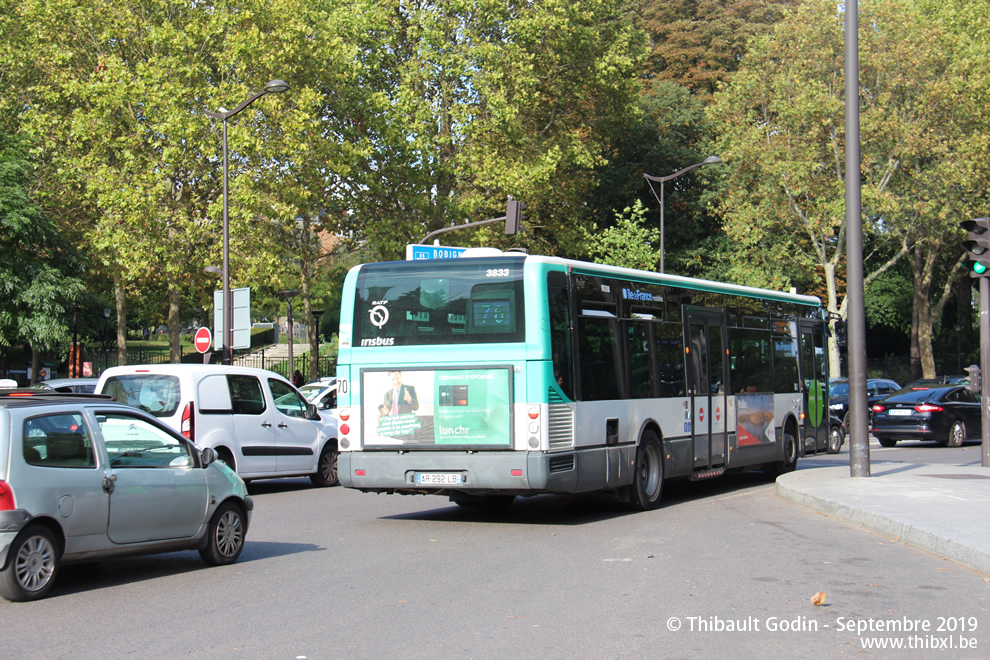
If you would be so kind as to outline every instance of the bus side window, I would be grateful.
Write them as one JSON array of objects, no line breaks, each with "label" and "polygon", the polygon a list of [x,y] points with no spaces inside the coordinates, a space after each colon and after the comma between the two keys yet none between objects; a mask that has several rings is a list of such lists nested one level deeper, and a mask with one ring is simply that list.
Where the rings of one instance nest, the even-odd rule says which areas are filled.
[{"label": "bus side window", "polygon": [[570,399],[574,400],[573,355],[571,341],[571,321],[567,281],[566,275],[561,272],[549,272],[548,277],[548,287],[547,296],[549,308],[550,335],[553,364],[554,378],[563,393]]}]

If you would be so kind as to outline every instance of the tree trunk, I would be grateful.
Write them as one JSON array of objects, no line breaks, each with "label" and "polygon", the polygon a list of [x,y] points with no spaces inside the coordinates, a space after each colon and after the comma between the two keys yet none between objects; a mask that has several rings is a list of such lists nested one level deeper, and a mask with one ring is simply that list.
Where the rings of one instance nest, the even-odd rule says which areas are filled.
[{"label": "tree trunk", "polygon": [[[827,339],[828,361],[828,372],[830,377],[839,377],[841,373],[841,348],[839,347],[835,331],[834,323],[827,324],[830,329]],[[827,299],[825,303],[826,311],[839,314],[838,302],[834,263],[828,262],[824,266],[824,274],[827,290]],[[845,314],[841,315],[845,320]]]},{"label": "tree trunk", "polygon": [[126,295],[122,278],[119,275],[114,277],[114,291],[117,320],[117,343],[118,349],[117,354],[118,365],[127,365],[127,361],[126,328],[127,330],[126,315]]},{"label": "tree trunk", "polygon": [[181,300],[179,288],[176,284],[169,285],[168,298],[169,303],[168,312],[168,325],[170,357],[170,362],[174,364],[181,363],[180,324],[180,304]]},{"label": "tree trunk", "polygon": [[31,374],[30,384],[34,384],[38,382],[38,378],[41,366],[41,355],[39,350],[33,345],[31,345]]}]

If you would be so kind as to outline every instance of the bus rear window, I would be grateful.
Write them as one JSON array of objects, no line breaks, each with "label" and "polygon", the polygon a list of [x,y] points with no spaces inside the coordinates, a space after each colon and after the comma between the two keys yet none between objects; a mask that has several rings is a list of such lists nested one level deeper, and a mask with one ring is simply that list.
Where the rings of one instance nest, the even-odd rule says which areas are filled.
[{"label": "bus rear window", "polygon": [[355,346],[400,346],[434,344],[520,342],[524,340],[523,291],[522,281],[523,259],[507,257],[490,259],[438,260],[363,265],[358,278],[354,312]]}]

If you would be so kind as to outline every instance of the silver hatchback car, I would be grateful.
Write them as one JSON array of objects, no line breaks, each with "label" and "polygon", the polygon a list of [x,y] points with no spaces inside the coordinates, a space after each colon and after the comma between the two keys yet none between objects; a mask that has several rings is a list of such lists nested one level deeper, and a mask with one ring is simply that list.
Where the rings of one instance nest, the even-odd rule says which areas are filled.
[{"label": "silver hatchback car", "polygon": [[47,595],[63,563],[102,559],[115,556],[197,549],[208,564],[221,565],[235,562],[243,548],[253,506],[242,478],[217,461],[213,449],[198,450],[193,444],[146,413],[97,395],[54,394],[41,391],[9,390],[0,393],[0,595],[11,601],[30,601]]}]

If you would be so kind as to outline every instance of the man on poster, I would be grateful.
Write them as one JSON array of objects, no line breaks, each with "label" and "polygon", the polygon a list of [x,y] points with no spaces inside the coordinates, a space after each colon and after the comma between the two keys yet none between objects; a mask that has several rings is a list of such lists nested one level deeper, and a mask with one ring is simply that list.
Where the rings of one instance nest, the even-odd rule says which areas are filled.
[{"label": "man on poster", "polygon": [[380,416],[414,413],[419,407],[419,403],[414,386],[402,384],[402,373],[398,371],[390,371],[388,376],[392,382],[392,387],[385,394],[383,403],[379,407]]}]

